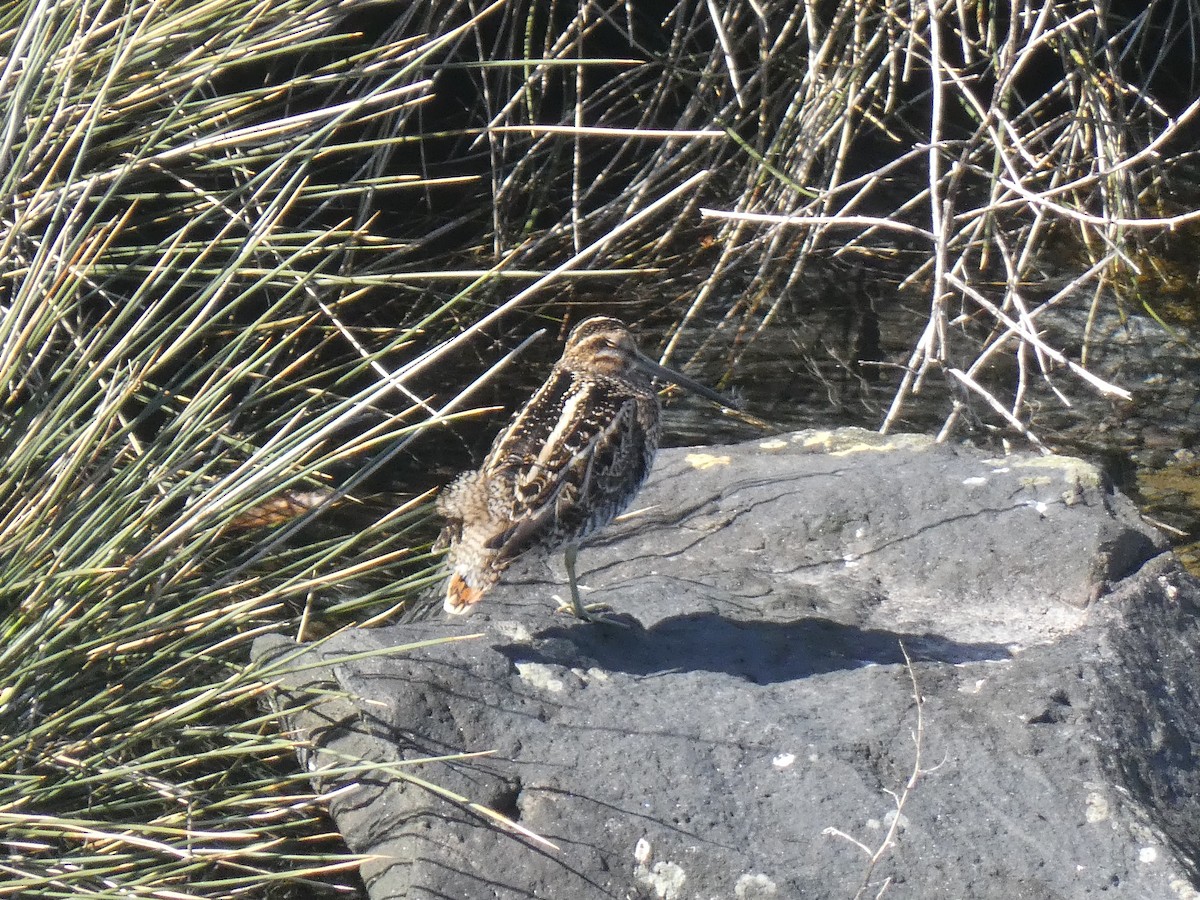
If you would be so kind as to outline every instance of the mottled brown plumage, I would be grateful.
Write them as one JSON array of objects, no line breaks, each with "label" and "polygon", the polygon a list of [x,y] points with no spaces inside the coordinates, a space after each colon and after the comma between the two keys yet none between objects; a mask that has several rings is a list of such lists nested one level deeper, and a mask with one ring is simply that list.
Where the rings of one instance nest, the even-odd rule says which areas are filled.
[{"label": "mottled brown plumage", "polygon": [[497,438],[479,470],[465,473],[443,491],[437,506],[447,522],[439,543],[447,546],[450,572],[444,607],[450,613],[462,613],[480,600],[513,561],[523,554],[565,549],[573,611],[581,618],[589,618],[579,600],[573,567],[578,543],[627,507],[648,475],[660,437],[660,407],[650,379],[656,375],[726,404],[720,395],[640,355],[629,329],[615,319],[594,316],[578,325],[569,335],[563,354],[546,381]]}]

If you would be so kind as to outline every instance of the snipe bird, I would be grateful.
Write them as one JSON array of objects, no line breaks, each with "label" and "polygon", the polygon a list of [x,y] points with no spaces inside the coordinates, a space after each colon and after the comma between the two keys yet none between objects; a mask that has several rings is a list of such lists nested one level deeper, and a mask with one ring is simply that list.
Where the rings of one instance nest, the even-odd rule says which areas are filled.
[{"label": "snipe bird", "polygon": [[448,548],[449,579],[443,608],[449,613],[462,614],[479,601],[512,562],[526,553],[547,553],[563,548],[573,611],[579,619],[592,620],[579,598],[574,565],[580,541],[610,522],[629,505],[649,473],[660,438],[660,406],[651,382],[653,376],[667,380],[728,407],[730,400],[675,371],[662,367],[639,352],[631,332],[617,319],[593,316],[572,329],[561,357],[542,386],[497,437],[480,469],[464,473],[445,489],[437,504],[447,522],[438,543]]}]

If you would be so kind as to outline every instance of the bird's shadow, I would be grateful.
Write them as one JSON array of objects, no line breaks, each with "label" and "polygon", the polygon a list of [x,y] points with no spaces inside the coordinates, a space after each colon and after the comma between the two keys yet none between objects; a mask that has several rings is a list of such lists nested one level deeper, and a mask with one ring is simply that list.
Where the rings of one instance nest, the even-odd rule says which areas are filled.
[{"label": "bird's shadow", "polygon": [[912,661],[934,661],[954,664],[1009,659],[1013,655],[1008,645],[990,642],[964,642],[929,633],[903,633],[861,628],[818,617],[783,622],[743,621],[704,611],[666,618],[646,630],[633,616],[618,615],[609,623],[554,625],[537,631],[532,642],[496,643],[493,649],[512,660],[575,667],[585,664],[611,671],[643,676],[663,673],[703,671],[724,673],[759,684],[780,683],[828,672],[878,665],[905,664],[905,650]]}]

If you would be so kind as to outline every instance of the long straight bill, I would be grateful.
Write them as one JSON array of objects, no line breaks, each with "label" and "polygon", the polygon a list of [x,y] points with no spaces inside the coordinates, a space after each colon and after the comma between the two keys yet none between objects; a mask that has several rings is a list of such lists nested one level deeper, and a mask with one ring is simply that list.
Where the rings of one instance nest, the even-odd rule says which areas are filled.
[{"label": "long straight bill", "polygon": [[638,352],[638,364],[654,377],[673,383],[689,391],[704,397],[727,408],[736,410],[741,409],[741,405],[736,401],[672,369],[660,365]]}]

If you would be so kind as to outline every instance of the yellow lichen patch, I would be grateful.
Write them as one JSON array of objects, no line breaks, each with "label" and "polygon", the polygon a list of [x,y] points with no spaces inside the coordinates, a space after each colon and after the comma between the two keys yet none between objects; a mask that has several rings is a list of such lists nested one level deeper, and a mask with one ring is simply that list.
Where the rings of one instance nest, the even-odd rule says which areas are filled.
[{"label": "yellow lichen patch", "polygon": [[887,452],[900,449],[916,449],[925,447],[933,443],[933,439],[924,435],[906,434],[886,435],[860,428],[845,427],[834,431],[825,430],[800,432],[792,440],[798,440],[805,448],[819,448],[833,456],[841,456],[862,452]]},{"label": "yellow lichen patch", "polygon": [[1103,474],[1097,466],[1077,458],[1055,455],[1022,457],[1018,456],[986,460],[987,464],[1007,466],[1026,469],[1039,469],[1043,472],[1021,479],[1026,484],[1047,484],[1052,482],[1054,473],[1046,470],[1056,470],[1065,481],[1085,487],[1097,488],[1103,484]]},{"label": "yellow lichen patch", "polygon": [[1018,479],[1021,486],[1030,488],[1050,485],[1054,483],[1055,479],[1047,475],[1034,475],[1032,476],[1024,476]]},{"label": "yellow lichen patch", "polygon": [[717,456],[712,454],[701,452],[688,453],[685,459],[694,468],[700,470],[705,470],[718,466],[729,465],[731,461],[730,456]]}]

